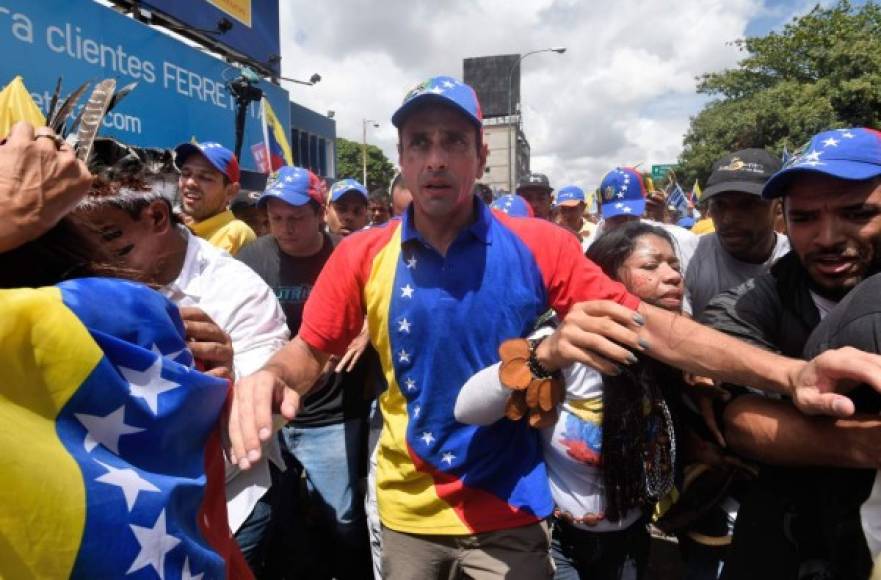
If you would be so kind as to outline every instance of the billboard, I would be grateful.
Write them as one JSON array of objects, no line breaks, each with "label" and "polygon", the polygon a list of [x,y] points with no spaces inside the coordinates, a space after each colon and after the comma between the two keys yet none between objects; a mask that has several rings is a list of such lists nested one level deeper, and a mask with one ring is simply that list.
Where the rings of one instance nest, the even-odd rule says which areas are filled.
[{"label": "billboard", "polygon": [[[114,77],[120,86],[137,80],[138,87],[106,118],[100,133],[137,146],[168,147],[193,139],[220,142],[232,149],[235,141],[234,101],[226,87],[226,82],[239,74],[235,67],[91,0],[3,0],[0,4],[0,53],[14,56],[0,60],[0,85],[22,74],[26,86],[42,110],[46,111],[58,77],[64,76],[63,96],[83,82]],[[255,170],[256,164],[250,146],[263,140],[259,102],[251,105],[247,117],[241,163],[244,169]],[[289,127],[289,99],[286,90],[261,80],[259,86],[269,99],[283,126]]]},{"label": "billboard", "polygon": [[226,18],[233,26],[222,34],[210,34],[204,35],[219,43],[279,73],[279,61],[275,59],[280,56],[279,23],[279,4],[277,0],[139,0],[138,4],[142,7],[159,11],[171,17],[188,27],[203,30],[217,30],[219,20]]},{"label": "billboard", "polygon": [[520,94],[520,54],[511,54],[485,57],[466,58],[463,62],[464,82],[472,86],[478,95],[484,118],[500,117],[519,112]]}]

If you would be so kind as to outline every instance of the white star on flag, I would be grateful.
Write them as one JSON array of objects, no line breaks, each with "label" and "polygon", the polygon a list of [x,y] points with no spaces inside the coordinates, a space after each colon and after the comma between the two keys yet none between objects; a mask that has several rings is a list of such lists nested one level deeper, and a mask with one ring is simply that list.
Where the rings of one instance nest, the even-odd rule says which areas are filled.
[{"label": "white star on flag", "polygon": [[123,492],[128,510],[131,511],[141,491],[159,492],[160,489],[148,481],[139,476],[135,470],[130,468],[120,469],[96,460],[96,462],[109,472],[95,479],[95,481],[119,487]]},{"label": "white star on flag", "polygon": [[456,86],[455,83],[452,82],[448,80],[446,80],[442,83],[445,88],[453,88]]},{"label": "white star on flag", "polygon": [[158,412],[158,398],[160,394],[177,388],[181,385],[161,378],[162,362],[162,357],[157,357],[147,369],[140,371],[120,366],[119,370],[130,386],[131,395],[144,400],[151,411],[155,416]]},{"label": "white star on flag", "polygon": [[824,147],[828,147],[832,146],[834,147],[838,145],[839,141],[832,137],[830,137],[822,142],[824,146]]},{"label": "white star on flag", "polygon": [[181,540],[166,533],[166,518],[165,511],[163,508],[152,529],[130,524],[130,527],[141,547],[139,554],[126,573],[129,574],[151,565],[158,574],[160,579],[164,579],[164,565],[166,555],[179,544]]},{"label": "white star on flag", "polygon": [[632,211],[633,210],[629,207],[624,207],[623,210],[626,213],[631,213]]},{"label": "white star on flag", "polygon": [[431,432],[424,432],[423,433],[420,439],[426,444],[424,445],[431,445],[431,443],[435,440]]},{"label": "white star on flag", "polygon": [[412,288],[408,283],[406,286],[401,288],[401,297],[404,298],[412,298],[413,296],[414,288]]},{"label": "white star on flag", "polygon": [[99,443],[115,454],[119,454],[118,446],[121,435],[137,433],[145,430],[130,426],[124,423],[124,405],[104,417],[92,415],[74,413],[77,420],[88,430],[84,442],[85,452],[91,452]]},{"label": "white star on flag", "polygon": [[406,264],[408,269],[415,269],[417,265],[417,260],[415,256],[411,256],[408,260],[407,258]]},{"label": "white star on flag", "polygon": [[839,129],[836,131],[840,132],[842,137],[850,139],[855,137],[855,135],[848,129]]},{"label": "white star on flag", "polygon": [[416,390],[416,385],[415,381],[411,378],[406,378],[405,383],[407,391],[412,391]]},{"label": "white star on flag", "polygon": [[418,418],[421,412],[421,407],[419,407],[418,405],[414,407],[414,417],[417,418]]},{"label": "white star on flag", "polygon": [[411,329],[411,323],[405,318],[404,318],[398,322],[399,326],[399,332],[410,333]]},{"label": "white star on flag", "polygon": [[616,197],[619,199],[623,199],[624,197],[624,193],[622,192],[620,192],[616,194]]},{"label": "white star on flag", "polygon": [[181,580],[202,580],[204,574],[202,573],[196,575],[192,575],[190,568],[188,556],[185,560],[183,569],[181,573]]},{"label": "white star on flag", "polygon": [[443,454],[442,458],[442,462],[446,462],[450,466],[456,457],[452,452],[447,452]]},{"label": "white star on flag", "polygon": [[189,354],[188,348],[168,353],[162,353],[158,346],[154,343],[150,351],[158,356],[175,363],[180,364],[189,368],[193,368],[194,366],[191,355],[189,361],[182,363],[177,360],[182,354]]},{"label": "white star on flag", "polygon": [[804,155],[803,162],[820,162],[820,155],[824,152],[820,151],[813,150],[808,153]]},{"label": "white star on flag", "polygon": [[410,355],[407,351],[402,349],[398,355],[398,359],[400,363],[409,363],[410,361]]},{"label": "white star on flag", "polygon": [[624,204],[620,202],[617,202],[614,207],[617,209],[620,209],[624,207]]},{"label": "white star on flag", "polygon": [[438,86],[436,86],[428,90],[430,92],[437,95],[441,94],[444,92],[442,88]]}]

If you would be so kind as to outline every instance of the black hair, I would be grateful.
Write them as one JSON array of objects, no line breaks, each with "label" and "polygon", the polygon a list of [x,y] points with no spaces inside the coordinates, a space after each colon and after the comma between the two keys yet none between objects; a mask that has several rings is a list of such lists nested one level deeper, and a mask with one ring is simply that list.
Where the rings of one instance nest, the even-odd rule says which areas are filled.
[{"label": "black hair", "polygon": [[587,257],[601,268],[606,275],[617,280],[617,273],[619,269],[632,253],[639,238],[645,235],[654,235],[667,241],[675,251],[677,246],[674,239],[664,228],[639,221],[632,221],[615,228],[604,231],[591,245],[586,253]]},{"label": "black hair", "polygon": [[53,285],[68,279],[96,276],[109,277],[129,277],[118,261],[96,242],[96,238],[87,234],[90,226],[77,217],[67,216],[55,226],[38,238],[6,252],[0,254],[0,288],[40,287]]},{"label": "black hair", "polygon": [[[680,414],[678,410],[679,391],[683,383],[682,372],[638,353],[638,363],[623,368],[618,376],[603,375],[602,461],[606,503],[606,518],[617,522],[632,508],[647,508],[671,490],[676,474],[676,425]],[[669,242],[675,250],[675,242],[667,231],[660,227],[635,220],[605,232],[591,245],[586,255],[612,279],[618,279],[617,271],[632,253],[639,237],[653,234]]]},{"label": "black hair", "polygon": [[391,207],[391,197],[385,189],[381,188],[376,188],[370,192],[368,198],[368,202],[372,202],[381,203]]}]

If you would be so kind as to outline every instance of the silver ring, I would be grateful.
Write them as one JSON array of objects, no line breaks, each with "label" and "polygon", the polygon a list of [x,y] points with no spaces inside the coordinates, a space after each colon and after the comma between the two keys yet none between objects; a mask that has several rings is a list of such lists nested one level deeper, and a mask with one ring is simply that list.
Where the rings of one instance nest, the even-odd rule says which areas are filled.
[{"label": "silver ring", "polygon": [[60,149],[65,143],[64,139],[57,135],[47,134],[39,134],[34,137],[35,141],[40,138],[47,138],[51,140],[55,143],[56,149]]}]

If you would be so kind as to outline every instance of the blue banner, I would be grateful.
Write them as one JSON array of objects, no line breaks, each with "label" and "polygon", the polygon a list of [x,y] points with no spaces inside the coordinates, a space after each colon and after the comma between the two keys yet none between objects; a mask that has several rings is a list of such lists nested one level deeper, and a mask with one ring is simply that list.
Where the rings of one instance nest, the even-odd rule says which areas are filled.
[{"label": "blue banner", "polygon": [[280,56],[279,19],[279,4],[277,0],[140,0],[141,6],[154,8],[193,28],[204,30],[215,30],[220,20],[224,18],[232,24],[232,28],[222,34],[214,34],[208,35],[214,40],[278,72],[279,68],[279,61],[273,58]]},{"label": "blue banner", "polygon": [[[23,76],[25,84],[39,106],[46,112],[58,77],[64,77],[63,97],[84,81],[95,81],[109,77],[116,78],[120,86],[137,80],[139,86],[105,119],[101,134],[138,146],[169,148],[194,138],[199,141],[217,141],[232,149],[235,142],[234,101],[225,84],[240,73],[236,68],[208,54],[90,0],[0,0],[0,53],[5,56],[0,62],[0,84],[6,84],[17,75]],[[241,164],[244,169],[256,170],[250,146],[263,141],[259,101],[249,106]],[[284,127],[290,126],[288,93],[277,86],[261,80],[260,85]]]}]

